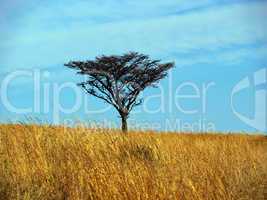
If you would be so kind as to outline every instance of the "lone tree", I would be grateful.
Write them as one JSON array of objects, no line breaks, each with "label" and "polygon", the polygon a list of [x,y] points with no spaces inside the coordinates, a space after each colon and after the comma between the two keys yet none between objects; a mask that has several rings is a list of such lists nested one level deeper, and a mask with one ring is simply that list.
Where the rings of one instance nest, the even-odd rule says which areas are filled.
[{"label": "lone tree", "polygon": [[104,55],[96,58],[95,60],[81,61],[72,61],[64,65],[79,71],[77,73],[87,76],[87,80],[78,84],[80,86],[89,94],[101,99],[115,107],[120,115],[122,121],[122,125],[121,127],[123,132],[127,132],[127,119],[133,107],[140,105],[144,99],[139,99],[138,96],[144,89],[150,86],[156,87],[159,80],[167,76],[167,72],[170,68],[174,67],[174,63],[167,63],[161,64],[159,60],[152,60],[146,55],[135,52],[131,52],[120,56],[115,55],[109,56]]}]

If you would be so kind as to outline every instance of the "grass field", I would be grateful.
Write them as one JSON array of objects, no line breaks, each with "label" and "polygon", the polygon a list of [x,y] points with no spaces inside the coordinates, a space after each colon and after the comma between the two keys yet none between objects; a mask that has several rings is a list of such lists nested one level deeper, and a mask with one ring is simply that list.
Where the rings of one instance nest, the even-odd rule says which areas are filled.
[{"label": "grass field", "polygon": [[5,200],[12,199],[29,199],[33,200],[58,199],[131,199],[135,200],[140,199],[207,199],[216,200],[231,199],[235,200],[242,199],[254,199],[259,200],[267,199],[267,138],[263,136],[208,134],[181,134],[142,132],[132,132],[127,135],[123,135],[118,131],[104,130],[91,130],[80,127],[71,129],[62,127],[25,125],[0,125],[0,198]]}]

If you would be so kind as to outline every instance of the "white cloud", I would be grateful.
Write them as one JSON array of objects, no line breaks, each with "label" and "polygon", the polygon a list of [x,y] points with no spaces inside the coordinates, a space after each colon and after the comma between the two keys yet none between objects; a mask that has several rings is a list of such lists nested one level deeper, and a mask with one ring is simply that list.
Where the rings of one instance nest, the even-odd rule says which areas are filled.
[{"label": "white cloud", "polygon": [[[267,17],[265,10],[267,2],[256,2],[254,3],[243,3],[224,6],[219,6],[214,9],[207,9],[200,12],[191,12],[185,15],[162,15],[146,18],[134,18],[130,20],[124,20],[116,22],[93,24],[89,21],[83,20],[75,20],[65,26],[55,24],[55,29],[48,26],[53,22],[41,21],[48,24],[38,24],[39,18],[49,19],[49,15],[48,11],[57,12],[57,10],[47,10],[43,7],[30,14],[24,22],[31,23],[17,30],[16,35],[8,40],[4,41],[0,45],[1,54],[0,59],[1,71],[8,71],[18,68],[28,68],[53,65],[63,63],[71,59],[82,59],[91,58],[99,54],[108,53],[119,53],[124,51],[133,50],[144,52],[162,58],[169,57],[174,54],[189,54],[198,50],[213,51],[217,51],[219,55],[226,57],[233,57],[240,58],[240,53],[231,52],[231,54],[221,53],[217,50],[233,45],[252,44],[260,42],[267,43],[267,21],[263,19]],[[67,6],[58,11],[59,16],[63,11],[65,17],[77,10],[85,15],[87,7],[80,3],[75,6]],[[115,13],[119,10],[112,1],[103,6],[102,11],[99,11],[97,1],[92,1],[92,11],[101,16],[105,14],[105,9],[111,13],[110,8],[115,8]],[[172,5],[174,1],[168,0],[164,3],[159,0],[153,4],[158,9],[163,5],[167,6]],[[188,63],[210,60],[209,56],[202,55],[195,60],[188,58]],[[149,7],[149,3],[139,4],[137,1],[134,5],[128,4],[129,8],[140,5],[144,6],[144,8]],[[186,5],[184,1],[179,1],[180,5]],[[121,11],[120,13],[121,17],[127,11]],[[210,1],[201,1],[207,3]],[[181,58],[186,62],[185,58]]]}]

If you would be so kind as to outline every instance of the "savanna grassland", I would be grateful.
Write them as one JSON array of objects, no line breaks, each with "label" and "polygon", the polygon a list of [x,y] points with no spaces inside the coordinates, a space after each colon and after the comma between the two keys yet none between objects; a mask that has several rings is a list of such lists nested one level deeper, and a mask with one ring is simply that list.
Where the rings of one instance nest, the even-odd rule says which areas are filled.
[{"label": "savanna grassland", "polygon": [[23,125],[0,125],[0,199],[39,200],[53,199],[57,200],[66,199],[130,199],[134,200],[141,199],[200,199],[220,200],[229,199],[254,199],[259,200],[267,199],[267,138],[263,136],[253,136],[237,134],[184,134],[141,132],[131,132],[126,135],[114,130],[96,130],[79,127],[75,128],[69,128],[49,126]]}]

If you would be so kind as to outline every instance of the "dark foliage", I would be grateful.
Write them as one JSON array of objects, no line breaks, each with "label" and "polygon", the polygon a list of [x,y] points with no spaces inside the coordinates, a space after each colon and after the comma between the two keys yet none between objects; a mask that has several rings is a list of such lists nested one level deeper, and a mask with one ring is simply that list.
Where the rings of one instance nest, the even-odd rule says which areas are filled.
[{"label": "dark foliage", "polygon": [[78,70],[78,74],[87,75],[87,80],[78,84],[80,86],[89,94],[101,99],[114,106],[119,113],[122,119],[122,128],[125,132],[127,129],[127,119],[131,110],[136,106],[142,104],[142,99],[138,99],[138,95],[146,88],[150,86],[156,86],[159,80],[167,76],[167,72],[170,68],[174,67],[174,63],[167,63],[161,64],[159,60],[152,60],[146,55],[134,52],[130,52],[121,56],[105,56],[105,55],[98,57],[94,60],[83,61],[72,61],[64,65],[66,66]]}]

